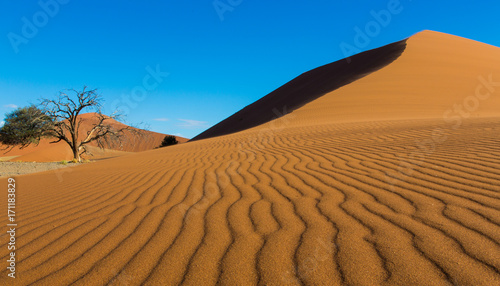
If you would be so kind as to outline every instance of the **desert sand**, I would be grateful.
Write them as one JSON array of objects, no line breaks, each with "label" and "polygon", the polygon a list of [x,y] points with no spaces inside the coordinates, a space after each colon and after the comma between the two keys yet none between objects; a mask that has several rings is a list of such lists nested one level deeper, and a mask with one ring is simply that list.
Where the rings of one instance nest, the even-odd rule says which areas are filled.
[{"label": "desert sand", "polygon": [[59,169],[69,167],[75,166],[79,163],[46,162],[44,163],[36,162],[16,162],[0,161],[0,177],[10,177],[40,172]]},{"label": "desert sand", "polygon": [[[268,122],[252,122],[252,114],[241,113],[243,127],[228,119],[198,140],[162,149],[147,151],[66,169],[64,173],[47,172],[16,177],[17,201],[17,284],[22,285],[411,285],[500,285],[500,87],[483,81],[500,81],[500,48],[441,33],[423,31],[381,53],[396,53],[375,65],[380,69],[353,73],[355,80],[332,85],[336,78],[325,77],[311,93],[303,89],[303,99],[294,101],[291,113]],[[5,234],[1,237],[0,257],[4,262],[9,254],[6,245],[8,238]],[[269,110],[286,107],[285,95],[279,95],[278,106],[265,106]],[[4,267],[0,275],[0,284],[11,282]],[[453,112],[455,104],[465,106],[461,113]],[[5,215],[0,220],[3,230],[8,221]],[[2,195],[0,205],[6,205],[7,195]],[[7,179],[1,178],[0,186],[7,186]],[[318,97],[317,90],[325,90],[326,94]]]}]

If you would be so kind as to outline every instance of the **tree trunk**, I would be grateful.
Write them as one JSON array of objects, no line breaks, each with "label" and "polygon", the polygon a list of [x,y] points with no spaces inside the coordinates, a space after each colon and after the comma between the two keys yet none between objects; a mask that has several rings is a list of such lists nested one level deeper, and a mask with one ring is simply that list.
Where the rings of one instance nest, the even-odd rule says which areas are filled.
[{"label": "tree trunk", "polygon": [[74,158],[72,159],[78,161],[76,162],[81,162],[81,159],[78,148],[76,146],[72,146],[73,156]]},{"label": "tree trunk", "polygon": [[[75,130],[75,125],[73,124],[71,124],[71,120],[70,118],[70,123],[72,130],[70,131],[71,135],[72,142],[71,146],[73,151],[73,160],[75,160],[80,163],[81,161],[80,153],[79,152],[80,150],[77,138],[77,130]],[[76,118],[75,119],[76,121]]]}]

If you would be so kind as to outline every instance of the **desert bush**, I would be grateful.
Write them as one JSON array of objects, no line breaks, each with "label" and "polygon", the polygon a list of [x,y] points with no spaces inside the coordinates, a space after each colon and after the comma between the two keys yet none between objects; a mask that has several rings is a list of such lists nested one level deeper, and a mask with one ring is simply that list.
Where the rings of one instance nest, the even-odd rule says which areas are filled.
[{"label": "desert bush", "polygon": [[31,144],[38,144],[41,138],[50,136],[50,131],[53,126],[53,122],[49,116],[45,114],[42,110],[32,105],[33,106],[19,108],[6,115],[5,124],[0,129],[0,143],[10,147],[19,146],[22,148],[26,147]]},{"label": "desert bush", "polygon": [[160,148],[173,145],[178,144],[178,142],[175,136],[169,135],[167,135],[163,140],[160,146],[158,147]]}]

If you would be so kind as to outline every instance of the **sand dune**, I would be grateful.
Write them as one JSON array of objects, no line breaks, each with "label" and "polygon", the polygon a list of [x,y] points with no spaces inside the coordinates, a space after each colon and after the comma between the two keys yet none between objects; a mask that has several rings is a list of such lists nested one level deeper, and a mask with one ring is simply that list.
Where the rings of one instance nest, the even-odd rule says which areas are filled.
[{"label": "sand dune", "polygon": [[500,115],[500,48],[443,33],[426,31],[417,34],[407,40],[407,47],[401,56],[390,65],[371,74],[357,81],[353,84],[344,86],[312,102],[294,114],[295,120],[290,118],[292,125],[307,125],[322,122],[342,122],[405,119],[439,118],[456,125],[458,116],[464,120],[470,117],[495,117]]},{"label": "sand dune", "polygon": [[375,49],[364,52],[353,56],[347,59],[343,59],[317,68],[301,75],[274,91],[200,134],[191,140],[192,141],[218,136],[224,135],[248,129],[262,124],[291,112],[331,91],[335,90],[369,74],[384,67],[392,62],[399,57],[405,48],[407,41],[400,41]]},{"label": "sand dune", "polygon": [[[166,135],[159,133],[150,131],[146,131],[140,136],[127,131],[122,139],[121,145],[109,146],[105,149],[100,149],[95,142],[91,142],[88,149],[90,153],[84,156],[89,159],[99,159],[115,157],[125,155],[131,152],[139,152],[153,149],[159,146]],[[47,162],[67,160],[73,159],[73,154],[66,142],[51,143],[54,139],[42,139],[38,145],[32,145],[23,149],[15,148],[7,153],[1,152],[0,156],[17,156],[10,161],[37,162]],[[79,138],[83,138],[96,122],[93,112],[79,115],[82,120]],[[107,123],[117,128],[122,128],[127,126],[115,120],[111,120]],[[177,140],[181,143],[187,142],[188,139],[176,136]]]},{"label": "sand dune", "polygon": [[[495,91],[459,126],[442,118],[443,112],[475,91],[479,75],[500,75],[496,62],[500,61],[498,48],[443,34],[427,31],[411,37],[403,54],[389,65],[304,105],[284,117],[239,132],[67,169],[17,177],[18,210],[17,247],[19,285],[409,285],[500,285],[500,116],[499,91]],[[5,234],[0,249],[0,258],[5,261],[8,255]],[[0,275],[0,284],[9,282],[5,269]],[[0,196],[0,204],[5,205],[6,196]],[[0,185],[7,185],[6,179],[0,179]]]}]

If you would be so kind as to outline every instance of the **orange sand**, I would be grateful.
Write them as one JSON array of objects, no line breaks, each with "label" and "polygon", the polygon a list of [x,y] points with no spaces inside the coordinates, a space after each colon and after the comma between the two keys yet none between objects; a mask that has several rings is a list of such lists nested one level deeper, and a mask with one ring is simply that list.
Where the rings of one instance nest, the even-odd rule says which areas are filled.
[{"label": "orange sand", "polygon": [[[475,92],[481,75],[500,79],[500,49],[452,36],[426,31],[410,38],[402,55],[393,62],[373,73],[309,102],[286,116],[239,132],[70,168],[65,172],[48,172],[17,177],[17,268],[19,285],[335,285],[500,285],[500,90],[494,91],[458,126],[443,119],[443,113]],[[8,257],[5,234],[1,238],[0,257],[4,262]],[[5,268],[0,274],[0,285],[10,282]],[[0,197],[0,205],[5,206],[6,194]],[[5,214],[0,220],[2,227],[7,223]],[[7,179],[0,179],[0,186],[7,186]]]}]

